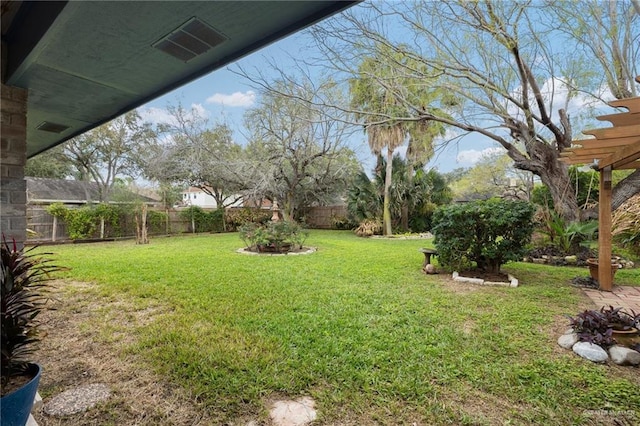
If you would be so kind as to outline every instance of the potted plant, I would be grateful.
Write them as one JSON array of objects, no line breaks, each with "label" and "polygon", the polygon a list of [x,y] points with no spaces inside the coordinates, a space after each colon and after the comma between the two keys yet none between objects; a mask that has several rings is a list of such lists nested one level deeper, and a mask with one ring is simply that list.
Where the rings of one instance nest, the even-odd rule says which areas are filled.
[{"label": "potted plant", "polygon": [[37,317],[48,299],[42,292],[51,278],[49,273],[61,269],[50,264],[50,260],[30,254],[33,248],[28,250],[18,249],[15,242],[10,246],[4,237],[1,246],[1,266],[0,270],[1,290],[1,383],[0,414],[3,426],[15,425],[24,426],[27,421],[32,407],[40,376],[41,367],[31,362],[30,357],[35,349],[34,344],[38,341],[37,330],[38,323]]},{"label": "potted plant", "polygon": [[[597,258],[588,258],[586,262],[589,268],[590,275],[594,280],[598,281],[599,277],[599,262]],[[619,262],[620,258],[616,257],[611,259],[611,273],[612,281],[618,269],[619,269],[623,266]]]},{"label": "potted plant", "polygon": [[610,347],[616,343],[629,346],[634,343],[639,333],[638,327],[640,326],[640,314],[636,314],[633,310],[629,313],[624,311],[620,307],[616,308],[610,306],[607,308],[603,306],[600,310],[586,310],[580,313],[575,317],[570,317],[570,325],[578,335],[579,340],[596,344],[604,348]]}]

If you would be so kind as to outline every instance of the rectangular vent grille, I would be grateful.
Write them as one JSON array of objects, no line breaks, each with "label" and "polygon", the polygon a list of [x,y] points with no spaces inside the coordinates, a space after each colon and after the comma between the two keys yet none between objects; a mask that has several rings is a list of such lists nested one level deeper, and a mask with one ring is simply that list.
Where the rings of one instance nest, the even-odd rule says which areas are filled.
[{"label": "rectangular vent grille", "polygon": [[62,133],[70,127],[62,124],[54,123],[45,121],[41,123],[36,127],[39,130],[58,134]]},{"label": "rectangular vent grille", "polygon": [[152,45],[154,47],[180,60],[186,62],[204,53],[228,39],[200,20],[194,17],[169,34]]}]

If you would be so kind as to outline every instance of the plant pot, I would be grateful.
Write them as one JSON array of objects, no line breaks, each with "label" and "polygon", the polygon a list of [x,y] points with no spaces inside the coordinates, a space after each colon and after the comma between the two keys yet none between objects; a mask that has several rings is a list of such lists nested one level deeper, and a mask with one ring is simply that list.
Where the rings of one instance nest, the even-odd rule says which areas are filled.
[{"label": "plant pot", "polygon": [[[590,274],[594,280],[598,281],[599,277],[599,270],[598,259],[593,258],[589,258],[586,262],[589,268]],[[617,263],[617,259],[612,259],[611,270],[611,275],[612,283],[615,274],[620,267],[620,263]]]},{"label": "plant pot", "polygon": [[620,345],[629,347],[637,343],[640,343],[640,331],[637,329],[624,330],[620,330],[612,329],[612,336],[616,341]]},{"label": "plant pot", "polygon": [[36,364],[29,364],[27,375],[34,378],[20,388],[4,396],[0,400],[0,417],[2,426],[24,426],[27,422],[33,405],[41,374],[41,367]]}]

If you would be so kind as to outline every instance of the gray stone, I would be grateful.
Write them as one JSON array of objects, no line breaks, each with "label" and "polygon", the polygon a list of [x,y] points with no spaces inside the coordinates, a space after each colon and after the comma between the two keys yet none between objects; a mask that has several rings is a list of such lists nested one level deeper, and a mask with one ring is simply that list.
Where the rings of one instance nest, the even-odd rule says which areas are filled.
[{"label": "gray stone", "polygon": [[579,342],[574,344],[572,348],[575,353],[584,358],[593,362],[600,363],[605,363],[608,359],[608,354],[604,349],[597,345],[592,343],[586,342]]},{"label": "gray stone", "polygon": [[558,342],[558,344],[562,347],[566,349],[570,349],[579,341],[578,336],[575,332],[570,334],[565,334],[559,337]]},{"label": "gray stone", "polygon": [[622,365],[640,365],[640,352],[631,349],[623,346],[615,345],[609,349],[609,354],[612,360],[615,364]]},{"label": "gray stone", "polygon": [[564,259],[566,263],[571,264],[577,264],[577,257],[576,255],[572,255],[570,256],[566,256]]},{"label": "gray stone", "polygon": [[317,414],[314,408],[315,404],[315,401],[309,397],[304,397],[294,401],[278,401],[274,403],[270,411],[270,416],[272,421],[275,426],[304,426],[316,420]]},{"label": "gray stone", "polygon": [[49,415],[54,416],[65,416],[83,412],[91,408],[110,397],[111,393],[110,389],[104,384],[92,384],[68,390],[54,397],[44,404],[44,412]]},{"label": "gray stone", "polygon": [[424,269],[427,274],[435,274],[437,273],[434,265],[430,264],[427,264]]}]

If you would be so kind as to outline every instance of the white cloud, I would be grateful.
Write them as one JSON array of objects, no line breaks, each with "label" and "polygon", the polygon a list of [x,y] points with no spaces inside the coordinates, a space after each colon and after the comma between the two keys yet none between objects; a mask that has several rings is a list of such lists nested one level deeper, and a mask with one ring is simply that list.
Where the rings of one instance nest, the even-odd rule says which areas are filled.
[{"label": "white cloud", "polygon": [[143,107],[138,109],[138,112],[144,122],[148,122],[153,124],[168,123],[173,123],[174,121],[173,117],[169,113],[166,109],[153,107]]},{"label": "white cloud", "polygon": [[208,117],[209,113],[202,104],[197,104],[195,103],[191,105],[191,111],[189,115],[191,116],[195,115],[196,117],[200,117],[204,118]]},{"label": "white cloud", "polygon": [[468,164],[472,165],[484,158],[502,153],[504,150],[498,147],[491,147],[481,150],[473,150],[475,149],[460,151],[457,156],[455,160],[459,163]]},{"label": "white cloud", "polygon": [[227,94],[217,93],[207,98],[206,102],[211,103],[220,104],[231,107],[250,107],[254,105],[256,96],[253,91],[249,91],[245,92],[235,92],[231,94]]}]

